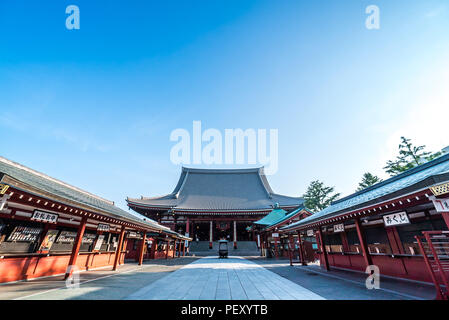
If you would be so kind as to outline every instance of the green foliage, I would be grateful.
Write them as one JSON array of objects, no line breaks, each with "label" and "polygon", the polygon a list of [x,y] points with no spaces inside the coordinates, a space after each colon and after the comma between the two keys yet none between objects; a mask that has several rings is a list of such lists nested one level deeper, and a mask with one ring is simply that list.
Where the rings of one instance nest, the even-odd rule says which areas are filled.
[{"label": "green foliage", "polygon": [[384,168],[386,172],[393,176],[410,169],[441,156],[441,152],[433,153],[425,151],[425,145],[418,146],[414,146],[411,142],[411,140],[401,136],[401,142],[399,146],[399,154],[394,161],[389,160]]},{"label": "green foliage", "polygon": [[306,208],[307,208],[313,212],[318,212],[322,210],[327,207],[340,196],[340,193],[335,193],[334,187],[326,187],[323,182],[317,180],[311,182],[306,192],[303,197],[304,197],[305,203]]},{"label": "green foliage", "polygon": [[382,181],[380,178],[368,172],[363,175],[362,180],[359,184],[359,185],[356,191],[360,191],[364,189]]}]

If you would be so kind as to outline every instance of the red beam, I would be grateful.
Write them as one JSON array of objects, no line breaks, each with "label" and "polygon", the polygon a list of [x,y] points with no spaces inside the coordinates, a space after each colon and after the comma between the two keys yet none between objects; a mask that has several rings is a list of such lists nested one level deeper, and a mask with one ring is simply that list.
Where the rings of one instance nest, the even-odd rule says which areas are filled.
[{"label": "red beam", "polygon": [[77,258],[78,256],[84,233],[86,227],[87,217],[83,217],[81,221],[73,247],[68,266],[65,276],[64,280],[68,278],[72,275],[73,271],[74,266],[75,268]]},{"label": "red beam", "polygon": [[121,255],[123,244],[125,231],[125,227],[123,226],[122,226],[119,238],[119,241],[118,246],[116,250],[116,254],[115,256],[113,268],[113,269],[111,270],[116,271],[119,260]]},{"label": "red beam", "polygon": [[142,265],[143,261],[144,250],[146,243],[146,233],[144,233],[143,238],[141,242],[140,250],[139,254],[139,258],[138,265]]},{"label": "red beam", "polygon": [[321,228],[320,226],[316,234],[317,241],[321,244],[321,250],[323,255],[324,261],[324,266],[327,271],[331,270],[330,269],[328,259],[328,257],[325,245],[324,239]]},{"label": "red beam", "polygon": [[364,259],[366,266],[372,265],[372,260],[370,255],[368,249],[364,235],[361,225],[359,218],[355,219],[355,223],[358,236],[362,251]]}]

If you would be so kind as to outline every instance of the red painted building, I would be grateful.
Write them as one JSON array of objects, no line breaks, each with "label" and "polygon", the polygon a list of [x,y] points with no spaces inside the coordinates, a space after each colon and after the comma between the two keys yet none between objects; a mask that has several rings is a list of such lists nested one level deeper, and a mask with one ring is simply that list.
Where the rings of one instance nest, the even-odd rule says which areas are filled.
[{"label": "red painted building", "polygon": [[[79,271],[110,267],[114,269],[124,262],[128,240],[132,232],[141,236],[137,259],[142,264],[144,244],[149,232],[156,238],[163,239],[167,243],[178,243],[189,239],[149,219],[144,220],[115,206],[114,203],[21,165],[0,157],[0,282],[6,282],[66,274],[67,278],[74,269]],[[74,266],[70,270],[67,266]]]},{"label": "red painted building", "polygon": [[201,169],[183,168],[178,182],[173,192],[165,196],[148,198],[127,198],[128,206],[135,211],[169,227],[174,231],[187,234],[200,241],[208,241],[211,248],[212,242],[223,238],[233,242],[236,248],[238,241],[256,241],[255,233],[248,230],[254,221],[259,220],[272,211],[276,204],[286,211],[290,211],[302,205],[304,199],[285,196],[274,193],[269,184],[262,168],[250,169],[229,169],[225,170],[213,169]]},{"label": "red painted building", "polygon": [[439,246],[433,261],[441,260],[442,266],[439,281],[449,274],[449,244],[444,239],[448,233],[449,221],[449,155],[445,155],[335,202],[326,209],[298,222],[281,228],[282,233],[297,240],[315,236],[321,266],[326,269],[339,268],[362,272],[371,264],[379,267],[381,275],[428,282],[432,282],[432,276],[426,264],[427,252],[424,256],[416,237],[421,236],[424,231],[432,231],[435,237],[440,237]]},{"label": "red painted building", "polygon": [[303,206],[302,204],[300,207],[290,212],[288,212],[278,207],[277,207],[265,217],[255,222],[254,221],[253,229],[257,232],[258,240],[260,243],[261,256],[278,258],[279,257],[284,257],[288,258],[291,250],[290,249],[297,244],[289,242],[289,237],[279,232],[279,229],[283,227],[297,222],[310,216],[312,213]]}]

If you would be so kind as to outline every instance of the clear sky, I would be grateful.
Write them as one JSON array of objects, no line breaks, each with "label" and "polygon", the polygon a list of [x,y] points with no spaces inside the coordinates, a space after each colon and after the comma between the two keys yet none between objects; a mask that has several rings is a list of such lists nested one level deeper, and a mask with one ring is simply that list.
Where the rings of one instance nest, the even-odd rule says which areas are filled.
[{"label": "clear sky", "polygon": [[[125,209],[125,197],[154,196],[172,192],[182,168],[170,162],[170,133],[177,128],[192,130],[192,121],[200,120],[204,128],[279,129],[279,171],[268,179],[275,192],[295,196],[302,195],[312,180],[320,179],[344,195],[354,192],[363,173],[368,171],[386,178],[382,168],[387,160],[395,156],[400,136],[404,135],[436,152],[449,144],[448,120],[449,116],[449,4],[446,0],[409,1],[396,0],[282,1],[223,0],[135,1],[52,0],[30,1],[0,1],[0,155],[112,200]],[[80,30],[67,30],[65,8],[72,3],[80,8]],[[380,30],[367,30],[365,7],[373,4],[380,7]]]}]

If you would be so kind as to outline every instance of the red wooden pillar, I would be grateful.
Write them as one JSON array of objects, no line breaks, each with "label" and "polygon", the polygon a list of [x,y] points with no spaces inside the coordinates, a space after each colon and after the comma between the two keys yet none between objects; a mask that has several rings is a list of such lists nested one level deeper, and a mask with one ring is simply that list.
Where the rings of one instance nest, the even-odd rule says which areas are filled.
[{"label": "red wooden pillar", "polygon": [[116,272],[117,266],[119,263],[122,251],[123,244],[124,240],[125,228],[126,227],[122,226],[120,233],[118,245],[116,251],[113,268],[112,270]]},{"label": "red wooden pillar", "polygon": [[370,255],[368,251],[368,249],[364,235],[363,230],[362,230],[360,221],[357,217],[357,219],[355,219],[355,223],[358,236],[362,251],[364,259],[366,266],[372,265],[372,260]]},{"label": "red wooden pillar", "polygon": [[278,259],[278,237],[274,237],[273,240],[274,238],[274,244],[275,258]]},{"label": "red wooden pillar", "polygon": [[293,266],[293,251],[294,247],[293,238],[291,234],[288,234],[288,253],[290,262],[290,266]]},{"label": "red wooden pillar", "polygon": [[442,216],[446,224],[448,229],[449,229],[449,212],[444,212],[443,211]]},{"label": "red wooden pillar", "polygon": [[186,240],[184,240],[183,243],[183,251],[182,255],[184,258],[185,254],[186,244]]},{"label": "red wooden pillar", "polygon": [[397,231],[395,226],[391,227],[385,228],[391,249],[392,249],[393,254],[401,254],[405,253],[403,251],[402,245],[400,245],[400,240],[399,243],[397,237],[396,239],[396,235]]},{"label": "red wooden pillar", "polygon": [[173,248],[172,258],[175,258],[176,257],[177,245],[177,239],[174,239],[174,243]]},{"label": "red wooden pillar", "polygon": [[142,265],[143,261],[144,251],[146,243],[146,232],[144,232],[143,238],[141,244],[139,254],[139,258],[138,265]]},{"label": "red wooden pillar", "polygon": [[341,232],[340,235],[342,242],[343,252],[348,252],[350,251],[348,242],[346,232]]},{"label": "red wooden pillar", "polygon": [[266,258],[267,254],[267,249],[268,247],[266,241],[266,237],[264,233],[262,236],[263,253],[263,254]]},{"label": "red wooden pillar", "polygon": [[69,278],[72,274],[73,273],[73,269],[76,265],[76,261],[79,254],[79,252],[86,225],[87,219],[87,217],[83,217],[78,228],[77,237],[76,235],[75,241],[73,245],[72,251],[69,262],[68,267],[65,276],[64,280],[65,279]]},{"label": "red wooden pillar", "polygon": [[317,243],[318,241],[321,245],[321,250],[323,255],[324,261],[324,267],[328,272],[330,269],[328,259],[328,257],[325,245],[324,238],[322,234],[322,232],[321,227],[318,228],[316,239],[317,237]]},{"label": "red wooden pillar", "polygon": [[264,242],[263,237],[259,232],[260,246],[260,255],[263,256],[263,250],[264,244],[263,246]]},{"label": "red wooden pillar", "polygon": [[[188,237],[190,237],[190,222],[189,218],[187,218],[186,227],[186,231],[185,235]],[[185,243],[184,246],[184,252],[186,248],[185,247]],[[187,250],[189,253],[189,250],[187,246]],[[193,225],[192,228],[193,230]]]},{"label": "red wooden pillar", "polygon": [[151,241],[150,257],[148,258],[153,259],[155,259],[155,254],[157,247],[157,241],[154,237]]},{"label": "red wooden pillar", "polygon": [[233,239],[233,243],[234,249],[237,249],[237,231],[236,222],[234,219],[233,226],[233,235],[234,233]]},{"label": "red wooden pillar", "polygon": [[211,221],[210,220],[209,236],[209,249],[212,249],[213,245],[212,243],[213,241],[213,222]]},{"label": "red wooden pillar", "polygon": [[170,243],[170,239],[168,238],[167,237],[167,241],[166,250],[165,259],[168,259],[168,255]]},{"label": "red wooden pillar", "polygon": [[303,246],[302,239],[300,231],[297,231],[298,236],[299,248],[299,252],[301,263],[304,266],[308,265],[307,264],[305,260],[305,252]]}]

